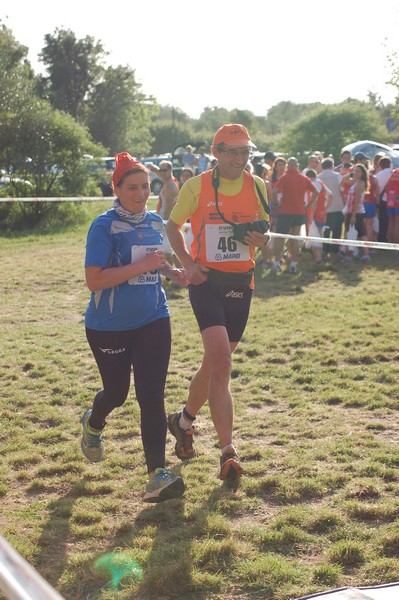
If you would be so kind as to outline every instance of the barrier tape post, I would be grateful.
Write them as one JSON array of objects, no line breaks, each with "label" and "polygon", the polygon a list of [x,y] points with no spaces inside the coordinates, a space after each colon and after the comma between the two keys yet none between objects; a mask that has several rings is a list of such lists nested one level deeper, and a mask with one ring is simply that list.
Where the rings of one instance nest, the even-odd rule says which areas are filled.
[{"label": "barrier tape post", "polygon": [[6,593],[7,597],[11,600],[64,600],[64,599],[0,534],[0,590]]}]

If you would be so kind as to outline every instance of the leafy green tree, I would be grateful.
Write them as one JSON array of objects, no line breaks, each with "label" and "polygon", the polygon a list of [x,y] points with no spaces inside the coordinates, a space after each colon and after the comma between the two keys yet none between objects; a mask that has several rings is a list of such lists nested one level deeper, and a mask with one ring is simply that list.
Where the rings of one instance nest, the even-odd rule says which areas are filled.
[{"label": "leafy green tree", "polygon": [[250,132],[252,137],[257,129],[257,121],[254,113],[248,110],[234,109],[230,113],[229,118],[229,122],[234,123],[239,123],[245,126]]},{"label": "leafy green tree", "polygon": [[13,139],[12,131],[9,132],[10,138],[7,137],[5,129],[5,120],[18,111],[23,109],[34,93],[34,74],[27,59],[28,48],[18,43],[9,29],[4,25],[0,23],[0,158],[3,168],[5,167],[4,154],[9,143]]},{"label": "leafy green tree", "polygon": [[372,104],[349,99],[343,103],[318,107],[312,112],[284,130],[279,140],[281,150],[300,158],[315,150],[323,151],[326,155],[331,154],[335,157],[339,156],[342,147],[357,140],[370,139],[378,141],[386,139],[386,131],[383,118]]},{"label": "leafy green tree", "polygon": [[151,127],[151,132],[153,137],[152,152],[156,154],[160,154],[173,151],[176,147],[187,144],[189,142],[195,142],[197,135],[192,126],[182,122],[174,122],[171,120],[155,120]]},{"label": "leafy green tree", "polygon": [[196,128],[200,129],[209,130],[213,132],[213,133],[220,127],[224,124],[231,122],[230,117],[230,111],[224,108],[216,107],[206,107],[201,114],[196,124]]},{"label": "leafy green tree", "polygon": [[268,134],[276,134],[284,130],[288,126],[311,112],[322,105],[320,103],[298,104],[288,101],[282,101],[272,107],[268,110],[264,125],[264,131]]},{"label": "leafy green tree", "polygon": [[53,35],[49,34],[45,35],[45,45],[40,54],[40,58],[46,67],[49,76],[42,79],[43,87],[47,92],[49,100],[54,107],[67,113],[76,118],[80,117],[83,102],[92,89],[102,72],[101,60],[106,56],[102,44],[95,41],[93,37],[87,36],[83,39],[78,40],[72,31],[57,28]]},{"label": "leafy green tree", "polygon": [[152,137],[150,131],[152,116],[157,112],[157,106],[153,98],[145,96],[141,90],[141,85],[136,81],[135,72],[130,67],[119,66],[115,68],[111,67],[104,71],[102,79],[94,88],[85,108],[85,115],[86,121],[93,138],[107,148],[113,154],[122,151],[129,151],[132,155],[148,153],[151,147]]},{"label": "leafy green tree", "polygon": [[[46,102],[38,99],[32,99],[30,104],[26,103],[25,109],[11,115],[2,122],[2,132],[8,140],[8,144],[3,153],[3,158],[12,172],[12,191],[14,196],[55,197],[82,195],[88,194],[89,175],[85,168],[83,153],[100,153],[103,149],[93,144],[87,130],[75,122],[71,116],[54,109]],[[70,208],[49,202],[34,202],[10,205],[6,215],[8,221],[14,226],[33,226],[54,220],[56,214],[62,213],[65,222],[67,214],[76,212],[76,207],[71,205]],[[19,181],[31,182],[29,186]]]},{"label": "leafy green tree", "polygon": [[168,120],[172,120],[173,123],[178,122],[188,123],[192,123],[196,120],[190,118],[189,115],[179,108],[173,106],[168,105],[164,106],[159,106],[159,110],[156,119],[167,121]]},{"label": "leafy green tree", "polygon": [[[32,196],[84,195],[88,189],[89,179],[82,158],[83,153],[100,153],[103,149],[93,144],[87,130],[81,126],[70,116],[52,108],[49,103],[35,96],[35,80],[33,72],[26,58],[28,50],[16,41],[9,29],[1,25],[0,30],[0,168],[5,171],[10,178],[10,182],[2,191],[2,195],[17,197]],[[7,225],[14,228],[23,225],[33,225],[44,222],[62,213],[62,222],[66,223],[72,215],[77,215],[78,211],[77,207],[50,203],[23,203],[1,204],[0,225]]]}]

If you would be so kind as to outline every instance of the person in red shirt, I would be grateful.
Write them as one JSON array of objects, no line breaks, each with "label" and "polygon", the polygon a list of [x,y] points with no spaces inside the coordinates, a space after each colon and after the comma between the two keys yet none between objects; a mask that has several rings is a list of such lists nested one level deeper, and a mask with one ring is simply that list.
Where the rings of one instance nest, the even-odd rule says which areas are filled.
[{"label": "person in red shirt", "polygon": [[[318,195],[318,191],[309,178],[299,172],[299,165],[298,160],[294,157],[290,157],[287,163],[287,172],[278,181],[273,192],[275,201],[279,204],[278,210],[279,216],[277,224],[277,233],[286,234],[299,235],[301,227],[305,224],[306,219],[304,198],[307,191],[311,192],[311,205],[315,202]],[[275,261],[273,265],[272,270],[276,272],[281,272],[281,268],[280,264],[284,247],[284,238],[275,238]],[[300,248],[299,241],[292,240],[291,251],[292,254],[289,269],[289,273],[296,273]]]},{"label": "person in red shirt", "polygon": [[[305,205],[307,216],[308,235],[312,237],[317,236],[322,237],[324,227],[326,222],[327,210],[331,203],[333,198],[333,194],[322,180],[318,179],[316,171],[312,169],[307,169],[306,176],[313,182],[319,193],[319,194],[315,203],[311,204],[312,191],[306,192],[305,199]],[[310,247],[314,256],[316,263],[321,264],[323,261],[322,243],[315,242],[311,242]],[[312,225],[316,226],[316,230],[312,233]]]}]

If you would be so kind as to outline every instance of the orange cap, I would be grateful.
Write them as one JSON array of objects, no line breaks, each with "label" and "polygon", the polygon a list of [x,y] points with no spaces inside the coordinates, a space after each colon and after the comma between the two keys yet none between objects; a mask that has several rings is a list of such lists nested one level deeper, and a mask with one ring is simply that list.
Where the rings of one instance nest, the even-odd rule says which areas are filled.
[{"label": "orange cap", "polygon": [[145,166],[134,158],[127,152],[120,152],[115,157],[116,165],[113,173],[112,182],[115,189],[125,174],[129,171],[136,169],[142,170],[147,173],[149,173]]},{"label": "orange cap", "polygon": [[219,128],[215,134],[213,141],[213,146],[215,146],[222,143],[230,147],[249,147],[256,148],[256,145],[252,142],[248,131],[243,125],[239,124],[226,124]]}]

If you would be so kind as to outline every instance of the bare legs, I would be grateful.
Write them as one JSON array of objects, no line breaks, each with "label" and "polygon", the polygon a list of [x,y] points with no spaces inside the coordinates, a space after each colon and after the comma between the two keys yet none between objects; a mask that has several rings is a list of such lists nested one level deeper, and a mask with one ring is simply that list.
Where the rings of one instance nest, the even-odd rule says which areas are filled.
[{"label": "bare legs", "polygon": [[237,346],[237,342],[231,343],[228,338],[226,329],[222,326],[215,326],[205,329],[202,333],[204,352],[204,357],[201,365],[191,381],[186,408],[190,415],[195,416],[208,399],[212,419],[222,448],[232,443],[232,436],[234,412],[232,396],[230,390],[231,362],[231,354]]}]

